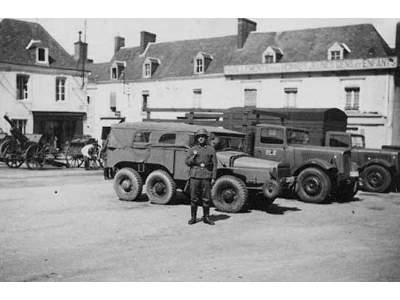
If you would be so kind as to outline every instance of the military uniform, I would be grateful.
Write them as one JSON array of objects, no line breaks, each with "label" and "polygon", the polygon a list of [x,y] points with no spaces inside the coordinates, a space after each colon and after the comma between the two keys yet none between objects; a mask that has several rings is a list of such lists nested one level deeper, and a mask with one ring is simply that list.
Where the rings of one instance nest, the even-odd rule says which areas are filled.
[{"label": "military uniform", "polygon": [[203,221],[209,224],[214,223],[208,219],[209,215],[209,210],[211,203],[211,180],[216,179],[217,167],[217,160],[215,151],[213,147],[207,144],[202,145],[196,145],[188,150],[185,162],[190,168],[189,177],[190,175],[190,193],[192,213],[192,218],[189,224],[195,223],[197,208],[198,205],[202,204],[204,215]]}]

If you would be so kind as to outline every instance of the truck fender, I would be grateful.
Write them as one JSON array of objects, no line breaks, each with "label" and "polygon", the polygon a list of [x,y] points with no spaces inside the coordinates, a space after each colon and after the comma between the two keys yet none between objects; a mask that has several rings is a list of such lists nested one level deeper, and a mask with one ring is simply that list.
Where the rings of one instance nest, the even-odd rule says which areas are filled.
[{"label": "truck fender", "polygon": [[337,170],[337,168],[333,165],[326,161],[321,159],[312,159],[305,162],[305,163],[296,169],[294,170],[293,174],[296,176],[303,170],[309,167],[316,167],[321,169],[327,172],[331,172]]},{"label": "truck fender", "polygon": [[395,166],[387,161],[382,159],[374,159],[367,161],[367,162],[360,166],[361,171],[365,169],[367,167],[371,165],[380,165],[390,170],[392,170]]}]

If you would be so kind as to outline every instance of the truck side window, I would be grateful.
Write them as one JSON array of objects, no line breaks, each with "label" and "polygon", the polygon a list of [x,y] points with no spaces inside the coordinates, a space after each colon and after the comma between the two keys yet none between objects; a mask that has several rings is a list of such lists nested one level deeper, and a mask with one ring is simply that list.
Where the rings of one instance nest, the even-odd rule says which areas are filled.
[{"label": "truck side window", "polygon": [[347,139],[347,136],[343,135],[344,136],[338,135],[334,135],[330,137],[329,142],[329,146],[334,147],[349,147]]},{"label": "truck side window", "polygon": [[278,128],[262,128],[260,134],[260,141],[261,143],[270,144],[282,144],[284,143],[283,134],[283,130]]},{"label": "truck side window", "polygon": [[159,143],[168,144],[175,144],[176,138],[176,134],[172,134],[168,133],[169,134],[163,134],[159,139]]},{"label": "truck side window", "polygon": [[144,143],[148,143],[149,142],[150,132],[146,132],[138,131],[137,133],[136,131],[133,142],[136,143],[140,142]]}]

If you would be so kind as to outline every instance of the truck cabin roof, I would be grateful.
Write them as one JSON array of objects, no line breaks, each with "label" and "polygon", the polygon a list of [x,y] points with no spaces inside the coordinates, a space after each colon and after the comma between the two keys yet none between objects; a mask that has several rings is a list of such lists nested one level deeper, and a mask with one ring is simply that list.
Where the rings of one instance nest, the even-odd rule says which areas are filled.
[{"label": "truck cabin roof", "polygon": [[163,122],[130,122],[126,123],[122,123],[116,124],[111,126],[111,129],[132,130],[139,131],[137,130],[146,131],[162,131],[179,132],[194,133],[203,128],[207,130],[210,133],[221,135],[226,135],[238,137],[242,137],[246,136],[242,133],[218,127],[207,126],[186,124],[185,123]]}]

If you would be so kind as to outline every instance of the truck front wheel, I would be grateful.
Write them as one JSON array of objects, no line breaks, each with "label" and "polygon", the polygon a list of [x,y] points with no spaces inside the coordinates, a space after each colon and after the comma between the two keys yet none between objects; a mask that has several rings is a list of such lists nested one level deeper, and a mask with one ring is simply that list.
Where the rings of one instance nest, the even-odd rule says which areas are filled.
[{"label": "truck front wheel", "polygon": [[217,179],[213,186],[211,191],[213,203],[217,209],[224,212],[237,213],[243,209],[247,201],[248,196],[248,192],[245,183],[240,179],[236,177],[228,175],[224,175]]},{"label": "truck front wheel", "polygon": [[176,184],[171,176],[166,172],[162,170],[155,170],[147,177],[146,184],[146,193],[151,203],[158,204],[166,204],[170,202],[174,197],[176,193]]},{"label": "truck front wheel", "polygon": [[113,187],[117,195],[120,200],[130,201],[134,201],[141,195],[143,186],[142,178],[137,171],[131,168],[123,168],[118,171],[114,178]]},{"label": "truck front wheel", "polygon": [[370,165],[362,171],[361,175],[363,182],[364,187],[366,191],[371,192],[381,193],[387,191],[391,184],[392,178],[390,171],[384,167],[379,165]]},{"label": "truck front wheel", "polygon": [[297,194],[301,200],[305,202],[316,203],[320,203],[326,200],[331,191],[331,181],[328,175],[323,171],[319,169],[315,168],[307,168],[300,173],[297,178]]}]

